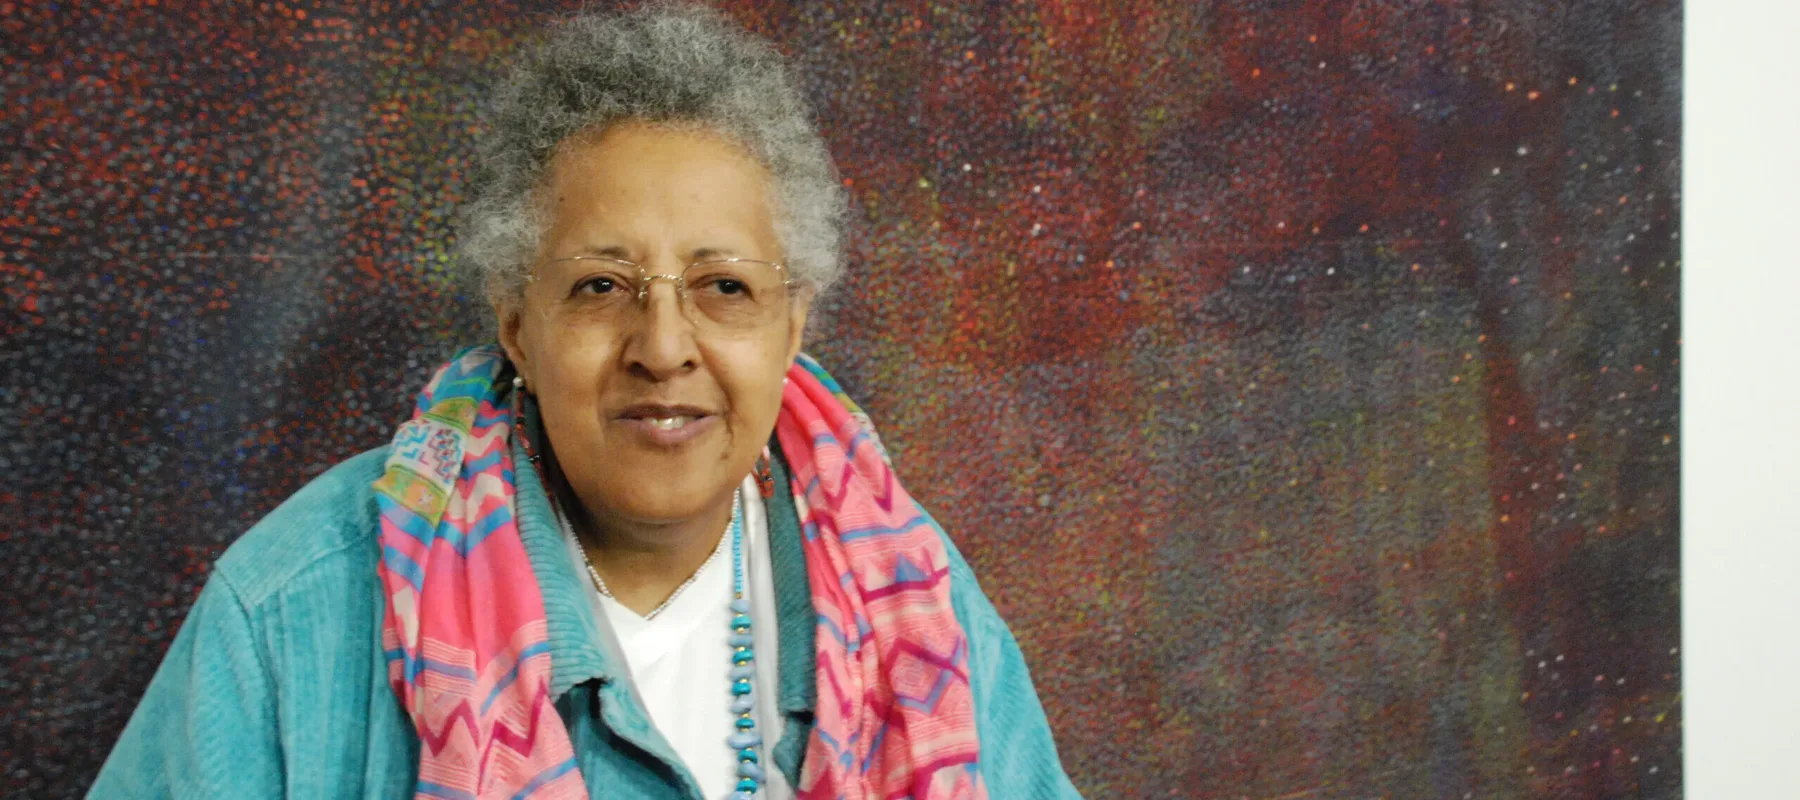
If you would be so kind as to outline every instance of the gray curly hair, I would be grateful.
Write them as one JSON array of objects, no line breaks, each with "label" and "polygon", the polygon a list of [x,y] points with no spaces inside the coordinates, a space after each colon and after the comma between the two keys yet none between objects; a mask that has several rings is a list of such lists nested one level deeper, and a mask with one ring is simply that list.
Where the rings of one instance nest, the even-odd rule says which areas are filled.
[{"label": "gray curly hair", "polygon": [[496,96],[487,131],[477,147],[475,176],[459,227],[460,262],[494,302],[520,294],[547,223],[538,195],[556,148],[571,137],[627,120],[709,129],[735,140],[763,163],[771,175],[775,225],[793,279],[822,293],[838,278],[847,200],[826,144],[813,123],[811,110],[781,55],[770,45],[714,10],[684,2],[654,2],[631,11],[573,16],[553,25],[540,43],[524,52]]}]

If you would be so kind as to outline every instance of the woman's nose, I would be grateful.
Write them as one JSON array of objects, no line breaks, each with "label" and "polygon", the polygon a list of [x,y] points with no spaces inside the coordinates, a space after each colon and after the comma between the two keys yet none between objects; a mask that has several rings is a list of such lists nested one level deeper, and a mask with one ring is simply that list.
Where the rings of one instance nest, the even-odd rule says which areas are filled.
[{"label": "woman's nose", "polygon": [[642,300],[629,335],[632,340],[628,349],[628,357],[635,368],[658,380],[665,379],[692,369],[697,363],[697,350],[693,326],[682,307],[683,302],[678,290],[679,280],[667,275],[657,275],[647,279],[641,290]]}]

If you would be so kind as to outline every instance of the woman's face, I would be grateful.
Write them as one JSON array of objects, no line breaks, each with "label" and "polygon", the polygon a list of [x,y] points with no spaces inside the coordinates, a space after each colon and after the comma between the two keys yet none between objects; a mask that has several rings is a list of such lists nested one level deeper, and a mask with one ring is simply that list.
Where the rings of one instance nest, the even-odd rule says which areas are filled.
[{"label": "woman's face", "polygon": [[595,312],[605,262],[552,260],[584,255],[604,255],[640,264],[647,274],[679,275],[696,259],[735,257],[773,262],[783,261],[773,223],[767,171],[740,146],[712,132],[624,122],[597,135],[577,136],[564,143],[552,161],[543,198],[550,222],[522,300],[503,304],[499,311],[502,344],[537,398],[548,438],[564,476],[587,510],[599,518],[650,524],[680,522],[716,508],[751,469],[771,434],[779,408],[784,374],[799,350],[810,297],[802,291],[785,300],[785,312],[764,325],[726,332],[699,331],[684,313],[672,281],[652,281],[645,306],[623,316]]}]

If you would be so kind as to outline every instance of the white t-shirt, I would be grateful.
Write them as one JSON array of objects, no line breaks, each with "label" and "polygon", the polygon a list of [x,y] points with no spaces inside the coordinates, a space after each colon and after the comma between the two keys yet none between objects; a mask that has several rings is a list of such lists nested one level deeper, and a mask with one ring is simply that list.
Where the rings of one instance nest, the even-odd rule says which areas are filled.
[{"label": "white t-shirt", "polygon": [[[612,599],[602,596],[587,575],[579,542],[565,530],[564,535],[604,635],[612,634],[626,658],[635,690],[657,728],[697,780],[706,798],[724,798],[737,788],[737,754],[725,741],[735,731],[730,685],[732,566],[730,544],[698,572],[693,583],[649,621]],[[744,501],[744,557],[755,647],[754,717],[763,740],[758,763],[766,774],[757,796],[766,800],[790,800],[795,796],[769,755],[782,733],[783,721],[778,709],[776,610],[768,549],[768,527],[764,502],[753,478],[747,477],[741,488]]]}]

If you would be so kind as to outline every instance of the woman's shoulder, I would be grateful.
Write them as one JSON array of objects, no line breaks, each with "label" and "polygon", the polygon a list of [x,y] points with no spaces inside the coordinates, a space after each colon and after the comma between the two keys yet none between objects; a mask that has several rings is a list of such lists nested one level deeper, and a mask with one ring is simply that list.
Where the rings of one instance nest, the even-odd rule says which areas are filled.
[{"label": "woman's shoulder", "polygon": [[226,580],[245,606],[253,609],[303,575],[322,569],[364,571],[372,577],[378,556],[379,512],[372,484],[382,475],[389,448],[385,446],[354,455],[317,476],[239,537],[215,563],[214,573]]}]

